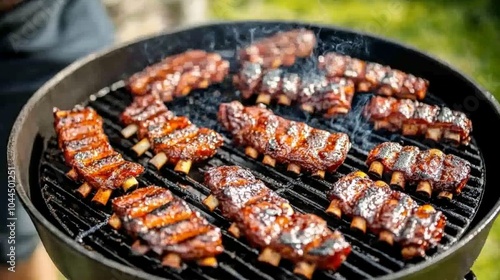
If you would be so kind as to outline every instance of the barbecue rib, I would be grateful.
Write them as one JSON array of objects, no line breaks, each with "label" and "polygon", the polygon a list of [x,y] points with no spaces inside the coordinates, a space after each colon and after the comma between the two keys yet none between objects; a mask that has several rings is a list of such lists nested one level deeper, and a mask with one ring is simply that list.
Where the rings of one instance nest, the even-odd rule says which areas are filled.
[{"label": "barbecue rib", "polygon": [[250,98],[253,94],[258,94],[256,101],[257,103],[270,104],[272,100],[277,99],[279,104],[290,106],[294,102],[301,105],[301,109],[305,111],[312,112],[316,111],[325,113],[326,118],[337,115],[346,114],[350,111],[355,88],[353,81],[343,78],[328,79],[324,76],[317,74],[306,74],[300,75],[293,73],[288,73],[281,69],[275,69],[263,71],[260,65],[256,63],[245,62],[240,71],[233,79],[235,86],[240,89],[244,98]]},{"label": "barbecue rib", "polygon": [[443,139],[456,145],[468,145],[471,139],[472,123],[464,113],[452,110],[447,107],[441,107],[407,99],[397,99],[390,97],[386,97],[374,96],[366,106],[364,112],[364,116],[374,123],[375,129],[386,129],[390,131],[402,131],[403,135],[413,136],[418,135],[425,135],[426,138],[437,142]]},{"label": "barbecue rib", "polygon": [[357,91],[363,92],[372,91],[382,95],[421,100],[425,97],[429,83],[427,80],[403,72],[377,63],[364,61],[334,52],[331,52],[319,57],[319,68],[325,71],[328,77],[343,77],[353,79],[357,87]]},{"label": "barbecue rib", "polygon": [[239,60],[242,62],[246,61],[259,64],[266,69],[271,68],[277,68],[281,66],[290,66],[294,64],[297,58],[302,58],[310,56],[316,44],[316,36],[312,31],[301,28],[283,32],[279,32],[271,36],[258,40],[241,50],[239,54]]},{"label": "barbecue rib", "polygon": [[109,224],[117,230],[121,228],[136,240],[132,248],[139,253],[143,254],[150,250],[163,257],[162,264],[179,269],[182,261],[196,261],[203,266],[217,266],[216,256],[223,252],[222,239],[220,229],[212,225],[196,211],[192,210],[185,201],[173,196],[169,190],[156,186],[148,186],[134,191],[129,194],[113,199],[112,204],[113,214],[109,220]]},{"label": "barbecue rib", "polygon": [[205,175],[205,184],[211,189],[211,195],[204,200],[204,204],[212,211],[219,205],[223,216],[233,222],[229,230],[236,238],[243,234],[252,246],[262,249],[259,260],[277,266],[283,257],[295,263],[295,273],[311,278],[315,268],[336,270],[349,255],[351,248],[339,231],[331,231],[324,220],[315,215],[295,213],[286,199],[280,197],[266,186],[263,182],[255,178],[249,170],[236,166],[224,166],[209,169]]},{"label": "barbecue rib", "polygon": [[405,259],[425,256],[425,252],[439,243],[444,233],[446,218],[442,212],[436,210],[430,205],[419,205],[407,195],[393,190],[385,183],[381,181],[371,181],[366,174],[360,171],[355,171],[343,177],[331,186],[327,194],[331,203],[326,212],[340,218],[343,214],[352,218],[351,228],[364,233],[368,230],[378,235],[380,240],[391,245],[395,243],[400,244],[402,248],[402,254]]},{"label": "barbecue rib", "polygon": [[186,174],[190,172],[189,171],[193,162],[199,162],[205,160],[214,156],[218,148],[223,145],[223,140],[222,136],[214,131],[207,128],[200,128],[190,122],[188,118],[181,116],[176,116],[170,111],[167,108],[162,101],[151,96],[137,96],[131,105],[125,109],[121,116],[121,121],[128,126],[122,130],[123,136],[127,138],[131,136],[136,132],[140,140],[132,149],[140,156],[150,148],[154,151],[155,155],[150,161],[156,168],[161,169],[167,162],[175,165],[175,170]]},{"label": "barbecue rib", "polygon": [[418,183],[417,192],[426,196],[430,197],[433,191],[439,191],[438,198],[452,199],[453,195],[458,195],[466,184],[470,175],[470,162],[451,154],[446,155],[438,149],[432,149],[423,151],[414,146],[401,146],[400,144],[391,142],[385,142],[372,149],[367,157],[366,164],[370,166],[369,173],[380,179],[384,173],[392,173],[390,185],[400,189],[404,189],[406,183],[414,184]]},{"label": "barbecue rib", "polygon": [[229,62],[222,59],[220,55],[215,53],[210,53],[200,50],[190,50],[185,52],[167,57],[160,62],[148,67],[141,71],[131,76],[128,81],[128,87],[133,94],[138,95],[152,94],[167,102],[172,101],[174,98],[187,95],[191,90],[205,88],[212,84],[221,83],[229,71]]},{"label": "barbecue rib", "polygon": [[238,101],[221,104],[219,108],[218,119],[227,130],[231,132],[237,145],[247,146],[245,153],[254,159],[258,157],[258,153],[264,154],[263,163],[274,167],[276,162],[288,164],[288,170],[298,174],[301,169],[312,173],[317,176],[324,177],[325,172],[334,172],[345,160],[351,145],[348,135],[341,133],[330,133],[326,131],[313,128],[304,123],[291,121],[275,115],[272,111],[259,106],[245,107]]},{"label": "barbecue rib", "polygon": [[115,151],[110,144],[107,137],[104,132],[102,124],[102,119],[95,110],[89,107],[82,107],[78,106],[70,110],[61,110],[57,108],[53,108],[54,122],[54,126],[58,139],[59,148],[63,151],[66,164],[72,168],[67,174],[73,181],[85,181],[77,190],[83,197],[87,197],[94,187],[97,192],[92,200],[103,205],[107,204],[107,202],[113,190],[121,186],[125,192],[139,183],[135,178],[144,172],[144,168],[138,164],[124,160],[121,155]]}]

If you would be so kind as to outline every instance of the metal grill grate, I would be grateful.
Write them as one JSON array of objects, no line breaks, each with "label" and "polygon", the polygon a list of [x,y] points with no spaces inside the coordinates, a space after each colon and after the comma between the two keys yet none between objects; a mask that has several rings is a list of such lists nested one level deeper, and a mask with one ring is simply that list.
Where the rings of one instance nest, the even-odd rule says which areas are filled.
[{"label": "metal grill grate", "polygon": [[[317,271],[315,277],[335,279],[360,279],[386,275],[403,269],[411,264],[403,261],[394,248],[381,248],[373,234],[359,236],[349,231],[349,220],[337,220],[323,213],[328,205],[325,193],[327,186],[342,176],[356,169],[366,171],[368,167],[364,163],[368,151],[376,145],[385,141],[396,141],[429,149],[430,144],[400,136],[371,131],[369,126],[359,115],[361,107],[367,100],[367,95],[356,95],[354,102],[353,111],[345,117],[329,120],[310,116],[292,107],[270,106],[276,113],[290,119],[304,121],[313,126],[332,131],[340,131],[349,134],[353,145],[345,162],[335,174],[327,175],[325,180],[317,179],[306,175],[292,176],[286,172],[285,166],[270,168],[245,156],[242,148],[231,146],[230,136],[217,124],[216,115],[219,103],[240,99],[226,84],[201,91],[194,92],[185,98],[177,100],[167,106],[178,115],[186,115],[196,124],[212,128],[222,133],[226,139],[225,144],[214,158],[202,164],[194,165],[189,177],[175,173],[171,167],[164,167],[159,173],[149,166],[148,162],[152,155],[149,151],[142,158],[136,158],[131,148],[137,139],[122,139],[120,132],[119,115],[131,101],[131,95],[119,84],[105,89],[90,98],[89,104],[98,111],[105,120],[105,130],[113,146],[129,160],[133,160],[149,167],[139,180],[142,186],[153,184],[164,186],[199,210],[208,220],[223,230],[225,251],[219,258],[219,267],[215,269],[190,265],[179,271],[162,267],[154,255],[138,256],[131,254],[132,240],[123,234],[111,229],[106,223],[111,211],[109,206],[99,209],[90,204],[90,199],[82,200],[73,195],[77,185],[64,176],[68,170],[54,138],[50,139],[41,159],[40,168],[40,183],[43,202],[68,235],[90,250],[94,250],[113,260],[156,275],[179,279],[225,279],[229,278],[248,279],[289,279],[298,277],[292,273],[293,265],[284,260],[277,269],[257,262],[258,251],[248,246],[244,238],[237,240],[226,232],[230,224],[218,212],[210,213],[200,202],[209,192],[208,188],[202,185],[202,170],[208,166],[237,165],[248,167],[272,189],[291,202],[296,211],[314,213],[326,219],[332,229],[340,229],[352,245],[353,252],[337,272]],[[467,229],[480,204],[484,185],[483,162],[474,140],[471,145],[463,150],[440,144],[434,145],[446,153],[452,153],[470,161],[473,167],[470,181],[461,195],[449,203],[434,200],[430,201],[436,208],[444,212],[448,220],[445,235],[439,247],[429,254],[431,258],[458,240]],[[420,203],[424,202],[411,194]],[[438,102],[432,99],[428,102]]]}]

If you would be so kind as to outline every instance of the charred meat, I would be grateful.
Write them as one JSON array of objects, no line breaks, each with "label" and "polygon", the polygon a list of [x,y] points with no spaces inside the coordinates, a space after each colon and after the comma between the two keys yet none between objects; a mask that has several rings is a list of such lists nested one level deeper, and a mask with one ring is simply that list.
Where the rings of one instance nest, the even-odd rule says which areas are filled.
[{"label": "charred meat", "polygon": [[239,101],[221,104],[219,108],[218,119],[222,124],[233,136],[235,143],[246,147],[246,155],[256,159],[259,153],[264,154],[263,163],[273,166],[277,163],[288,164],[288,170],[299,174],[301,169],[323,177],[325,172],[334,172],[344,161],[351,146],[349,138],[345,133],[330,133],[326,131],[313,128],[303,123],[285,119],[276,115],[270,110],[258,106],[244,107]]},{"label": "charred meat", "polygon": [[239,60],[242,62],[247,61],[253,63],[257,63],[266,69],[271,68],[277,68],[281,66],[290,66],[294,64],[297,58],[303,58],[309,56],[312,52],[316,44],[316,36],[312,31],[304,29],[295,29],[284,32],[279,32],[271,36],[258,40],[241,50],[239,54]]},{"label": "charred meat", "polygon": [[364,61],[359,59],[333,52],[331,52],[319,57],[319,67],[326,72],[327,76],[332,77],[342,77],[354,80],[358,91],[363,92],[371,91],[381,95],[390,96],[395,96],[399,98],[403,98],[421,100],[425,97],[429,83],[427,80],[377,63]]},{"label": "charred meat", "polygon": [[397,99],[390,97],[383,97],[377,96],[372,98],[365,108],[364,112],[364,116],[374,123],[375,129],[385,129],[391,131],[401,131],[403,135],[410,136],[423,135],[427,138],[437,142],[443,140],[458,145],[468,145],[471,139],[472,123],[470,119],[462,112],[452,110],[447,107],[431,105],[420,102],[407,99]]},{"label": "charred meat", "polygon": [[122,130],[122,134],[126,139],[137,133],[138,139],[142,139],[147,136],[148,128],[165,122],[173,117],[174,115],[165,105],[162,101],[153,95],[148,95],[144,96],[139,96],[135,97],[132,103],[121,113],[121,122],[128,126]]},{"label": "charred meat", "polygon": [[140,96],[135,98],[131,105],[125,109],[121,116],[121,121],[128,126],[122,130],[123,136],[127,138],[131,136],[136,132],[140,141],[132,149],[140,156],[151,148],[156,155],[150,162],[159,169],[167,163],[176,165],[175,170],[187,174],[189,171],[193,162],[199,162],[205,160],[214,156],[217,150],[223,143],[223,139],[221,135],[210,129],[206,128],[200,128],[190,122],[188,118],[181,116],[175,116],[164,104],[161,100],[148,96]]},{"label": "charred meat", "polygon": [[67,165],[72,168],[68,175],[72,180],[85,182],[77,191],[85,198],[95,188],[97,192],[93,200],[98,203],[106,204],[112,191],[120,186],[126,191],[130,188],[138,184],[135,178],[144,172],[144,168],[140,165],[126,160],[112,148],[104,132],[102,124],[102,119],[92,107],[76,107],[71,110],[61,110],[54,107],[54,126],[58,139],[59,146],[63,151]]},{"label": "charred meat", "polygon": [[166,102],[171,101],[177,97],[187,95],[191,90],[205,88],[212,84],[221,83],[229,71],[229,62],[223,59],[219,54],[206,52],[201,50],[189,50],[189,51],[164,58],[162,61],[150,66],[139,72],[131,76],[128,81],[128,87],[133,94],[138,95],[142,95],[151,94]]},{"label": "charred meat", "polygon": [[471,167],[469,162],[454,155],[450,154],[446,155],[438,149],[421,150],[417,147],[413,146],[401,146],[400,144],[391,142],[385,142],[372,149],[367,157],[366,164],[370,166],[370,173],[379,178],[385,173],[392,173],[391,185],[400,189],[404,189],[406,183],[417,184],[417,192],[428,197],[435,191],[439,192],[438,197],[450,199],[455,195],[459,194],[469,179]]},{"label": "charred meat", "polygon": [[134,191],[129,194],[113,199],[112,204],[113,214],[109,221],[110,225],[117,230],[121,228],[136,240],[132,248],[140,253],[145,253],[150,250],[163,257],[163,265],[179,268],[182,261],[197,261],[201,265],[217,266],[217,262],[214,257],[223,252],[222,239],[220,229],[212,225],[196,211],[192,210],[185,201],[173,196],[169,190],[156,186],[148,186]]},{"label": "charred meat", "polygon": [[295,213],[286,199],[280,197],[266,186],[247,169],[236,166],[224,166],[209,169],[205,175],[205,184],[211,189],[211,195],[204,200],[205,204],[212,210],[219,205],[223,216],[233,222],[229,232],[236,236],[244,236],[252,245],[263,250],[258,260],[278,266],[281,258],[288,259],[296,264],[295,272],[310,278],[315,268],[324,269],[337,269],[350,253],[351,248],[340,233],[329,229],[325,221],[315,215]]},{"label": "charred meat", "polygon": [[355,171],[343,177],[333,184],[327,194],[331,203],[326,212],[338,217],[345,215],[352,218],[351,227],[364,233],[368,230],[378,235],[380,240],[391,245],[395,243],[401,245],[403,258],[408,259],[425,256],[427,250],[437,245],[443,236],[446,218],[442,212],[436,210],[430,205],[419,206],[416,202],[407,195],[391,189],[386,183],[369,179],[368,175],[360,171]]},{"label": "charred meat", "polygon": [[354,84],[351,80],[343,78],[338,78],[328,79],[322,75],[313,73],[303,74],[289,73],[282,69],[275,69],[263,71],[260,65],[256,63],[245,62],[240,71],[233,79],[235,86],[241,91],[244,98],[249,98],[255,94],[259,96],[256,98],[257,103],[269,104],[273,100],[277,100],[279,104],[290,106],[293,103],[299,104],[303,110],[310,112],[322,112],[326,117],[347,114],[351,108],[352,101],[355,89]]}]

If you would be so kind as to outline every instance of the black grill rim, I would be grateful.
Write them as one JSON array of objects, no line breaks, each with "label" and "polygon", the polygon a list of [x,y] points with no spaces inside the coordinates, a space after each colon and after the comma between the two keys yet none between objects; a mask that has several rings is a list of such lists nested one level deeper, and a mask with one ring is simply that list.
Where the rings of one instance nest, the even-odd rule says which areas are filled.
[{"label": "black grill rim", "polygon": [[[115,50],[158,36],[187,31],[194,27],[215,27],[219,25],[233,24],[237,25],[242,23],[253,24],[272,24],[279,25],[283,24],[309,26],[336,30],[340,32],[364,36],[390,44],[396,45],[401,48],[428,58],[445,67],[454,74],[458,76],[471,86],[479,90],[485,98],[488,105],[492,107],[495,117],[500,118],[500,105],[491,93],[485,90],[465,75],[453,69],[449,64],[429,55],[425,55],[413,48],[397,42],[362,32],[355,31],[330,25],[312,24],[304,22],[292,21],[234,21],[207,24],[178,28],[173,31],[137,40],[131,43],[122,44],[104,51],[93,54],[79,60],[62,71],[37,91],[29,101],[17,119],[10,136],[8,146],[8,162],[19,175],[22,160],[17,153],[21,140],[24,135],[23,127],[28,126],[33,129],[34,127],[27,122],[29,115],[50,89],[60,83],[71,74],[86,64],[97,58],[106,56]],[[23,186],[29,186],[29,179],[24,177],[16,177],[16,190],[23,205],[28,211],[32,218],[58,239],[62,240],[72,250],[94,261],[116,269],[126,275],[145,277],[152,279],[162,279],[152,275],[135,270],[107,259],[100,255],[87,251],[64,234],[47,220],[31,203],[29,195]],[[455,253],[478,235],[484,230],[488,230],[492,222],[500,212],[500,201],[497,201],[484,217],[463,238],[433,260],[433,263],[439,262]],[[380,279],[392,279],[410,275],[420,271],[432,264],[429,262],[423,262],[408,269],[392,274],[388,277],[383,277]]]}]

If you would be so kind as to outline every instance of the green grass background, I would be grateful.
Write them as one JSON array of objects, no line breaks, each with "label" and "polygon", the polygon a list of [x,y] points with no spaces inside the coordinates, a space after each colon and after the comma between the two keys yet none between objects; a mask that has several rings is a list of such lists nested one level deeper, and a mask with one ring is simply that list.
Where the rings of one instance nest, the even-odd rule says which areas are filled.
[{"label": "green grass background", "polygon": [[[236,20],[247,19],[294,19],[322,23],[331,23],[384,36],[419,48],[449,63],[474,79],[500,99],[500,83],[497,77],[500,73],[500,4],[498,0],[484,1],[454,1],[450,0],[428,1],[378,0],[373,1],[353,0],[349,1],[319,0],[214,0],[210,1],[211,17],[218,19]],[[495,224],[479,258],[474,265],[473,270],[480,280],[500,279],[500,218]]]}]

